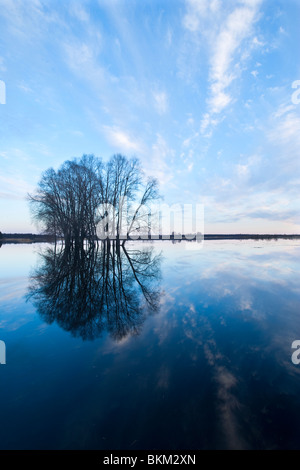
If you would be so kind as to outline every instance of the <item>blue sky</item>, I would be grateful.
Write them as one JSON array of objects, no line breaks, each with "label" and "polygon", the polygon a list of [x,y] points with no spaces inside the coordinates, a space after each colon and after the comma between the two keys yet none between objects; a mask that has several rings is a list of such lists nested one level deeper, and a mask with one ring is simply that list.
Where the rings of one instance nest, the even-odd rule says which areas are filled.
[{"label": "blue sky", "polygon": [[6,104],[0,104],[0,231],[5,232],[38,231],[32,223],[25,196],[35,188],[42,172],[50,166],[57,168],[63,161],[88,152],[106,159],[116,152],[139,157],[147,174],[158,177],[165,203],[205,204],[205,233],[300,233],[299,198],[300,101],[293,83],[300,79],[299,45],[300,41],[299,22],[300,4],[297,0],[0,0],[0,80],[6,84]]}]

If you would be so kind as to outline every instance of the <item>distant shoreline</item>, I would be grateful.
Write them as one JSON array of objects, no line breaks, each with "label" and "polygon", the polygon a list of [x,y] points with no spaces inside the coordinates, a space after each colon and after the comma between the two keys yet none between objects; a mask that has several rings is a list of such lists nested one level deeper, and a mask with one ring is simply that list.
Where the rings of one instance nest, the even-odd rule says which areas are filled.
[{"label": "distant shoreline", "polygon": [[[205,241],[222,240],[263,240],[294,239],[300,239],[300,235],[295,234],[291,235],[282,234],[278,235],[272,234],[205,234],[203,238]],[[55,243],[55,237],[50,235],[28,234],[3,234],[0,238],[0,244],[22,244],[45,243]],[[160,234],[159,238],[153,238],[133,239],[129,237],[126,241],[196,241],[191,239],[189,236],[182,235],[182,238],[177,238],[172,235],[166,236],[167,235],[161,236]],[[124,241],[122,238],[120,241]],[[200,243],[203,240],[199,240]]]},{"label": "distant shoreline", "polygon": [[27,234],[2,234],[2,236],[0,236],[0,244],[6,244],[29,243],[27,244],[36,243],[50,243],[55,242],[55,238],[52,236],[45,235]]}]

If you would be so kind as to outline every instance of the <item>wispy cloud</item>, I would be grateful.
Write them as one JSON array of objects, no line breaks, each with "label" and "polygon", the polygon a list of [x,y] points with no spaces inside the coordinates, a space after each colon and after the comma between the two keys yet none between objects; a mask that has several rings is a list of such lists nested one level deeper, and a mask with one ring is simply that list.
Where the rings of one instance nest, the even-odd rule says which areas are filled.
[{"label": "wispy cloud", "polygon": [[229,1],[225,2],[218,0],[208,1],[186,0],[187,12],[183,19],[183,24],[187,31],[196,38],[199,44],[205,43],[208,50],[208,81],[207,110],[204,114],[200,126],[201,134],[212,137],[212,130],[219,122],[217,116],[224,112],[229,105],[234,102],[235,96],[232,88],[233,84],[241,74],[243,61],[249,56],[249,41],[257,40],[254,26],[259,17],[259,10],[263,0],[242,0],[238,2]]},{"label": "wispy cloud", "polygon": [[21,0],[0,0],[0,16],[6,19],[9,31],[15,35],[21,37],[24,42],[33,41],[38,36],[43,36],[46,30],[51,23],[56,25],[56,27],[63,24],[66,26],[59,14],[53,9],[45,8],[44,1],[42,0],[31,0],[25,3]]},{"label": "wispy cloud", "polygon": [[187,0],[186,5],[187,3],[187,11],[183,19],[183,23],[186,29],[192,32],[197,32],[202,24],[202,20],[207,19],[213,14],[214,16],[220,8],[221,4],[220,0]]},{"label": "wispy cloud", "polygon": [[256,210],[258,211],[247,212],[247,214],[242,215],[244,216],[256,219],[267,219],[273,221],[291,221],[295,223],[300,223],[300,220],[299,211],[295,210],[287,210],[283,211],[273,210]]},{"label": "wispy cloud", "polygon": [[0,181],[1,187],[0,198],[3,199],[24,200],[29,192],[33,192],[33,186],[31,185],[19,175],[8,176],[4,176],[0,174]]},{"label": "wispy cloud", "polygon": [[170,25],[167,29],[166,36],[166,44],[167,48],[170,48],[172,44],[173,38],[173,32],[171,28],[170,29]]},{"label": "wispy cloud", "polygon": [[299,158],[300,140],[300,116],[297,111],[295,106],[288,106],[283,109],[282,108],[274,114],[274,127],[270,129],[268,136],[271,142],[276,146],[280,145],[281,148],[284,153],[285,162],[287,163],[292,159]]},{"label": "wispy cloud", "polygon": [[84,22],[85,23],[90,21],[90,16],[88,12],[85,8],[83,4],[82,4],[77,0],[73,0],[70,4],[69,6],[71,14],[72,15],[82,22]]},{"label": "wispy cloud", "polygon": [[156,109],[159,114],[164,114],[167,112],[168,108],[168,101],[167,94],[164,92],[153,92],[154,104]]},{"label": "wispy cloud", "polygon": [[102,129],[104,134],[112,147],[121,152],[125,151],[134,152],[141,152],[143,147],[141,143],[136,139],[130,135],[125,131],[115,126],[109,127],[111,126],[103,126]]},{"label": "wispy cloud", "polygon": [[241,52],[239,49],[243,41],[253,33],[253,27],[257,17],[258,9],[262,0],[244,0],[241,6],[237,7],[228,16],[223,26],[217,36],[213,48],[210,66],[210,78],[211,84],[210,88],[211,96],[209,99],[209,108],[212,113],[220,113],[231,103],[232,97],[227,89],[237,77],[239,72],[239,62],[241,59]]},{"label": "wispy cloud", "polygon": [[100,51],[101,36],[99,32],[93,41],[79,41],[75,39],[64,44],[65,57],[70,68],[80,76],[100,86],[104,78],[104,70],[99,63],[97,59]]},{"label": "wispy cloud", "polygon": [[144,155],[146,170],[149,174],[151,174],[157,178],[163,187],[173,179],[174,175],[171,169],[171,163],[174,157],[174,150],[170,148],[168,144],[162,135],[158,134],[157,133],[156,140],[153,144],[151,149],[147,151]]}]

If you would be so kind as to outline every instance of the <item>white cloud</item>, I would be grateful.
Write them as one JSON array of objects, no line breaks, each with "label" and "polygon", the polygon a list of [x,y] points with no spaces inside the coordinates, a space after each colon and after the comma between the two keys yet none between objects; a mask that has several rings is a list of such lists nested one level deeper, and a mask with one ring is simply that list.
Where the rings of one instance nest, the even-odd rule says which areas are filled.
[{"label": "white cloud", "polygon": [[291,175],[293,178],[299,173],[300,143],[300,115],[295,112],[297,111],[291,111],[291,107],[287,106],[286,108],[282,107],[273,115],[273,125],[267,134],[270,141],[274,146],[278,155],[279,160],[283,164],[282,172],[292,171]]},{"label": "white cloud", "polygon": [[129,151],[140,152],[142,151],[142,147],[141,143],[136,140],[123,130],[115,126],[112,127],[108,126],[103,126],[102,129],[108,141],[112,147],[119,151]]},{"label": "white cloud", "polygon": [[211,120],[210,116],[207,112],[203,117],[201,122],[200,129],[201,133],[203,134],[206,130],[210,124]]},{"label": "white cloud", "polygon": [[32,93],[33,91],[28,85],[23,82],[19,84],[18,87],[20,89],[26,93]]},{"label": "white cloud", "polygon": [[243,165],[239,164],[238,166],[237,164],[237,173],[240,178],[243,177],[247,177],[249,173],[249,169],[248,165]]},{"label": "white cloud", "polygon": [[70,2],[70,8],[71,14],[81,21],[84,22],[88,22],[90,19],[89,14],[79,2],[72,0],[74,1]]},{"label": "white cloud", "polygon": [[222,112],[231,102],[232,101],[232,97],[228,94],[226,94],[219,86],[217,87],[212,87],[212,91],[213,91],[212,95],[208,102],[209,104],[210,110],[212,114],[218,114]]},{"label": "white cloud", "polygon": [[182,146],[183,144],[183,147],[189,148],[192,142],[193,141],[199,137],[199,133],[197,132],[195,133],[189,137],[184,140]]},{"label": "white cloud", "polygon": [[[207,137],[210,137],[212,132],[211,129],[213,127],[217,126],[220,121],[220,119],[218,118],[213,118],[211,114],[207,113],[205,113],[201,121],[200,126],[200,130],[201,134]],[[215,105],[217,106],[218,104],[216,101]]]},{"label": "white cloud", "polygon": [[166,35],[166,45],[168,49],[172,44],[173,38],[173,32],[171,28],[169,27],[168,27]]},{"label": "white cloud", "polygon": [[253,46],[257,47],[261,47],[265,45],[264,43],[255,36],[252,41]]},{"label": "white cloud", "polygon": [[0,175],[0,182],[1,188],[0,199],[10,199],[23,200],[26,198],[27,194],[33,191],[33,186],[23,179],[24,178],[20,175],[15,174],[11,176],[4,175]]},{"label": "white cloud", "polygon": [[217,114],[224,110],[231,102],[232,98],[228,92],[228,88],[236,77],[239,65],[238,61],[240,56],[236,58],[236,55],[243,41],[250,36],[256,19],[260,0],[244,0],[242,6],[236,8],[233,12],[229,14],[221,30],[216,38],[212,54],[210,69],[210,79],[212,83],[210,89],[211,95],[209,102],[211,112]]},{"label": "white cloud", "polygon": [[288,97],[283,103],[279,105],[277,110],[271,114],[266,133],[269,140],[276,150],[277,159],[282,167],[281,175],[285,172],[289,172],[293,178],[299,174],[300,142],[300,115],[297,106],[290,104]]},{"label": "white cloud", "polygon": [[216,14],[220,7],[220,0],[187,0],[187,12],[183,20],[183,24],[186,29],[192,32],[197,32],[200,26],[201,20],[207,18],[211,14]]},{"label": "white cloud", "polygon": [[[258,18],[259,8],[263,0],[248,0],[232,1],[186,0],[186,13],[183,19],[183,25],[196,41],[199,48],[207,45],[209,61],[207,111],[203,117],[200,128],[202,134],[206,133],[209,138],[212,134],[211,127],[218,123],[215,116],[221,114],[234,100],[231,84],[241,75],[242,64],[250,57],[251,48],[262,45],[255,34],[254,26]],[[257,72],[255,70],[252,75],[256,76]]]},{"label": "white cloud", "polygon": [[290,112],[295,110],[295,106],[290,104],[283,104],[279,106],[278,110],[273,113],[273,118],[280,118]]},{"label": "white cloud", "polygon": [[173,177],[173,174],[171,168],[171,161],[174,156],[174,152],[168,145],[165,139],[159,134],[156,135],[156,140],[153,144],[150,152],[145,157],[145,168],[147,173],[156,177],[159,181],[162,186],[170,182]]},{"label": "white cloud", "polygon": [[59,15],[53,10],[44,8],[44,4],[39,0],[32,0],[25,2],[22,0],[0,0],[0,14],[6,19],[9,30],[11,32],[15,35],[22,37],[23,41],[29,41],[36,40],[37,36],[43,36],[50,23],[56,24],[56,27],[63,24],[65,25],[60,15]]},{"label": "white cloud", "polygon": [[167,112],[168,108],[168,98],[165,92],[153,92],[154,104],[156,109],[159,114],[164,114]]},{"label": "white cloud", "polygon": [[281,26],[279,29],[279,33],[282,34],[286,34],[286,33],[285,29]]},{"label": "white cloud", "polygon": [[[67,61],[71,69],[82,74],[88,75],[88,78],[92,79],[103,75],[102,68],[97,65],[97,56],[99,52],[98,47],[95,47],[95,43],[92,45],[88,43],[69,42],[64,44],[64,50],[66,55]],[[97,43],[98,45],[100,36],[98,33],[98,39]]]}]

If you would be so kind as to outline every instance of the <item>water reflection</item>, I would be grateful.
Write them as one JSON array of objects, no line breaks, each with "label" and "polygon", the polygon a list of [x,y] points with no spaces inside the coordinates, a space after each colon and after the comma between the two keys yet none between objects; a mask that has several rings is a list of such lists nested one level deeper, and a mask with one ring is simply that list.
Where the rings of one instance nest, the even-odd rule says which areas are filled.
[{"label": "water reflection", "polygon": [[154,255],[152,247],[140,249],[132,249],[113,244],[101,243],[101,245],[87,249],[48,248],[45,252],[41,253],[42,262],[31,278],[31,283],[28,296],[33,302],[45,322],[50,323],[56,322],[65,330],[69,331],[75,336],[90,340],[99,337],[103,331],[108,331],[115,340],[120,340],[129,334],[138,334],[147,314],[157,312],[159,306],[160,292],[159,286],[161,259],[161,254]]},{"label": "water reflection", "polygon": [[[4,246],[1,251],[0,268],[0,337],[7,345],[7,365],[0,368],[1,379],[5,384],[0,393],[0,411],[2,420],[6,425],[0,433],[0,447],[7,449],[133,449],[171,449],[299,449],[300,367],[292,363],[292,343],[300,338],[299,246],[294,242],[208,242],[202,250],[191,251],[186,249],[186,243],[156,242],[130,243],[118,252],[114,246],[76,252],[45,250],[45,244],[38,247],[43,251],[40,266],[31,279],[31,296],[39,310],[39,316],[30,302],[24,303],[23,293],[28,289],[28,272],[36,263],[36,246]],[[108,330],[113,339],[105,334],[97,341],[82,341],[80,337],[93,338]],[[156,257],[149,247],[163,251],[163,259]],[[153,315],[143,324],[147,313],[159,310],[159,314]],[[133,338],[129,335],[140,332],[143,323],[142,334]],[[47,327],[43,320],[54,322],[52,327]],[[73,333],[78,339],[65,332],[63,328]]]}]

